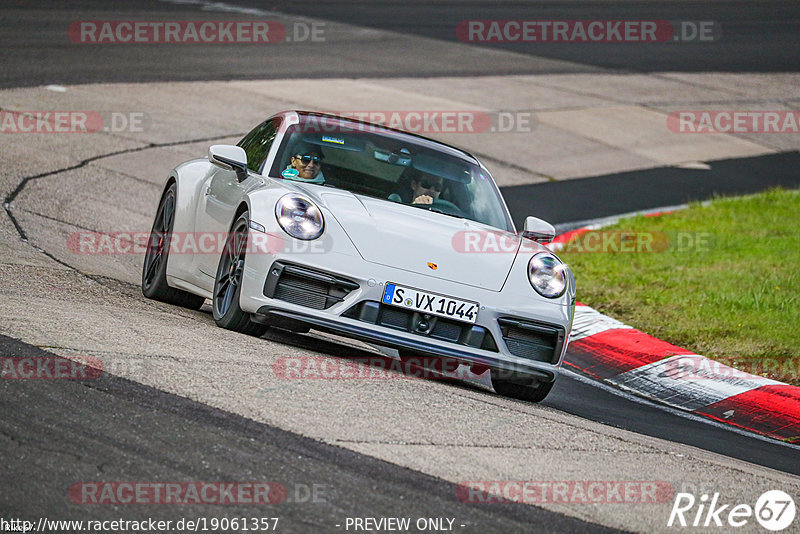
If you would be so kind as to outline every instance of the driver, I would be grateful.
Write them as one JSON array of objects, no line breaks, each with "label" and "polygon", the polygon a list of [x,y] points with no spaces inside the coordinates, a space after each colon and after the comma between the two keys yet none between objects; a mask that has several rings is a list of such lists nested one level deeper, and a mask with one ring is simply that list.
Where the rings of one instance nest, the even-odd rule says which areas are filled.
[{"label": "driver", "polygon": [[[410,204],[431,204],[438,199],[444,186],[442,178],[419,171],[415,169],[410,169],[405,173],[405,177],[409,180],[410,196],[405,197],[412,199]],[[397,192],[389,196],[389,200],[397,202],[404,202],[403,196]]]},{"label": "driver", "polygon": [[410,183],[413,199],[412,204],[431,204],[438,199],[443,187],[443,181],[441,178],[426,174],[422,174],[419,178],[412,179]]}]

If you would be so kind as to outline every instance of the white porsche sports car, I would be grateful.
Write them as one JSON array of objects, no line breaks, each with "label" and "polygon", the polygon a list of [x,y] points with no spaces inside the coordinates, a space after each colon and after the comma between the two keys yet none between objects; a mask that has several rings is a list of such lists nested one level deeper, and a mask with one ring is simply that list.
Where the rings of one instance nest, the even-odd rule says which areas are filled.
[{"label": "white porsche sports car", "polygon": [[223,328],[260,336],[270,325],[299,332],[313,328],[396,349],[401,356],[426,355],[467,364],[477,375],[490,369],[493,388],[500,394],[535,402],[543,400],[553,386],[566,349],[574,315],[575,281],[570,269],[544,245],[554,237],[552,225],[530,216],[519,234],[490,172],[470,153],[423,137],[374,124],[313,112],[290,111],[276,114],[253,129],[236,145],[211,145],[207,157],[182,163],[170,173],[158,206],[143,266],[142,289],[146,297],[196,309],[211,298],[214,321]]}]

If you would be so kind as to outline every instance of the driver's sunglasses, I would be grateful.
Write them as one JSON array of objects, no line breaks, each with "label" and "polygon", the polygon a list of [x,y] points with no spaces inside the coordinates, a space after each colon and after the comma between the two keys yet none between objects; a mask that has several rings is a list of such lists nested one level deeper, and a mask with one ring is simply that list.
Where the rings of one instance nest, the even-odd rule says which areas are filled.
[{"label": "driver's sunglasses", "polygon": [[307,154],[303,155],[298,154],[294,158],[300,159],[304,164],[308,164],[313,161],[314,163],[319,164],[322,158],[319,156],[312,156]]},{"label": "driver's sunglasses", "polygon": [[424,180],[420,182],[420,186],[424,189],[433,189],[438,192],[441,192],[443,188],[443,183],[436,181],[430,181]]}]

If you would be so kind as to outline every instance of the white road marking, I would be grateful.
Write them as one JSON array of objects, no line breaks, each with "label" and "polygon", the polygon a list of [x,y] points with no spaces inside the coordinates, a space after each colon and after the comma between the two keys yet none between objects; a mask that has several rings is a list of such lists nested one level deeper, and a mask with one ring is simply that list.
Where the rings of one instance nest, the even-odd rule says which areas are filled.
[{"label": "white road marking", "polygon": [[627,391],[622,390],[603,382],[591,379],[563,367],[560,372],[564,375],[568,375],[578,381],[592,386],[635,403],[659,409],[673,415],[697,422],[701,422],[713,426],[754,439],[757,439],[770,444],[776,444],[794,449],[800,451],[800,444],[793,444],[781,441],[748,431],[743,430],[728,424],[722,423],[706,417],[697,415],[689,411],[662,404]]},{"label": "white road marking", "polygon": [[624,388],[639,391],[644,395],[681,409],[695,410],[763,386],[780,384],[780,382],[739,371],[703,356],[695,355],[677,355],[654,362],[613,377],[608,381]]},{"label": "white road marking", "polygon": [[575,314],[572,331],[570,335],[570,341],[575,341],[612,329],[631,329],[633,328],[617,320],[605,315],[590,307],[581,305],[575,307]]}]

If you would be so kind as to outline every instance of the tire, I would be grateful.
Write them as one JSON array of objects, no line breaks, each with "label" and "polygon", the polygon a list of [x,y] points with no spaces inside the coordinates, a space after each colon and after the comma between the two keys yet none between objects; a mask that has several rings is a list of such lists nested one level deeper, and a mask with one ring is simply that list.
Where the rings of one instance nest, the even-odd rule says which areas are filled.
[{"label": "tire", "polygon": [[176,184],[172,183],[164,193],[158,207],[147,245],[142,271],[142,280],[141,285],[143,295],[148,298],[196,310],[203,306],[205,298],[167,285],[166,270],[174,221],[176,196]]},{"label": "tire", "polygon": [[491,373],[492,384],[496,393],[500,395],[529,402],[538,403],[545,399],[550,392],[555,382],[543,382],[532,379],[508,377],[508,372],[507,374],[492,368]]},{"label": "tire", "polygon": [[229,233],[219,262],[215,280],[212,298],[212,309],[213,317],[217,325],[223,328],[250,335],[259,336],[265,333],[269,327],[252,321],[250,314],[242,311],[239,305],[249,225],[248,211],[244,211],[234,222]]}]

